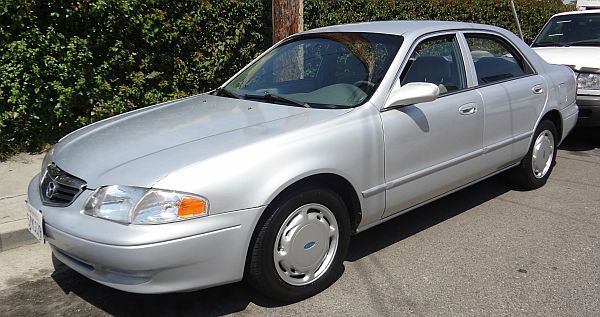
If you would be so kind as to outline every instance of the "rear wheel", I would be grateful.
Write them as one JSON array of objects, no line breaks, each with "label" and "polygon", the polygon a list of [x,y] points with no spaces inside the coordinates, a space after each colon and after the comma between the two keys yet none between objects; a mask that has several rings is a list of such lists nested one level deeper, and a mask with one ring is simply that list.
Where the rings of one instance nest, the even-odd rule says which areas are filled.
[{"label": "rear wheel", "polygon": [[511,172],[512,180],[519,186],[525,189],[535,189],[544,185],[549,177],[555,164],[555,160],[557,152],[557,140],[558,142],[557,130],[553,122],[544,119],[539,125],[534,134],[533,141],[527,154],[519,166],[515,167]]},{"label": "rear wheel", "polygon": [[297,301],[311,296],[330,286],[338,278],[349,244],[350,224],[345,204],[338,194],[328,189],[313,188],[296,191],[287,195],[268,210],[269,214],[258,226],[249,255],[247,280],[258,290],[270,297],[284,302]]}]

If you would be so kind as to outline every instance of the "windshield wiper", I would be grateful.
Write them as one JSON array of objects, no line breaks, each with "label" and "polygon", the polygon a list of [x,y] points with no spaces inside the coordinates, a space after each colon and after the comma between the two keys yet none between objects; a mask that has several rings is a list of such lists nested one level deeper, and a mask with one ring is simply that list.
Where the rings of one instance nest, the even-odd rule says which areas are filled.
[{"label": "windshield wiper", "polygon": [[265,93],[261,95],[257,94],[245,94],[244,97],[246,99],[256,99],[270,101],[276,101],[283,102],[297,106],[302,107],[311,108],[311,106],[307,103],[298,101],[284,97],[283,96],[268,92],[265,92]]},{"label": "windshield wiper", "polygon": [[588,45],[599,46],[600,44],[600,40],[589,39],[591,40],[587,40],[575,41],[568,44],[571,45],[577,46],[581,45],[584,46]]},{"label": "windshield wiper", "polygon": [[552,46],[569,47],[570,45],[570,44],[553,41],[545,41],[547,42],[543,42],[533,43],[533,47],[539,47]]},{"label": "windshield wiper", "polygon": [[228,97],[238,99],[242,98],[241,97],[237,95],[223,87],[218,87],[220,88],[215,89],[215,95],[220,96]]}]

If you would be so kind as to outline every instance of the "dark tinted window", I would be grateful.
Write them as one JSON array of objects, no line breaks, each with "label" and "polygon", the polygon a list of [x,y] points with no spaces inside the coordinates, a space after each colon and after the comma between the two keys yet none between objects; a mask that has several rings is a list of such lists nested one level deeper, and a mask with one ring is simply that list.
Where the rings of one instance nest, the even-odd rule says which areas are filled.
[{"label": "dark tinted window", "polygon": [[419,43],[411,55],[408,62],[401,76],[401,85],[412,82],[426,82],[435,84],[439,86],[441,94],[465,88],[466,84],[463,60],[458,43],[454,35],[447,35],[427,39]]},{"label": "dark tinted window", "polygon": [[466,35],[466,37],[474,64],[479,85],[487,84],[500,81],[522,76],[533,72],[526,64],[522,57],[517,53],[515,49],[499,38],[491,35],[475,34]]},{"label": "dark tinted window", "polygon": [[600,14],[581,14],[565,15],[554,17],[549,21],[536,39],[532,46],[534,47],[555,46],[600,46]]}]

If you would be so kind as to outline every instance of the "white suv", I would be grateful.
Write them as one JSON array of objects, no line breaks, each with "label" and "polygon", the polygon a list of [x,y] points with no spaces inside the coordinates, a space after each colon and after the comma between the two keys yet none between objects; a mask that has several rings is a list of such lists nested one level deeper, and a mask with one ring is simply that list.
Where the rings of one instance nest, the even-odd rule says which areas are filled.
[{"label": "white suv", "polygon": [[557,14],[551,17],[533,42],[532,47],[543,59],[552,64],[563,64],[571,67],[577,75],[577,103],[579,107],[579,113],[578,126],[600,126],[600,10],[585,10]]}]

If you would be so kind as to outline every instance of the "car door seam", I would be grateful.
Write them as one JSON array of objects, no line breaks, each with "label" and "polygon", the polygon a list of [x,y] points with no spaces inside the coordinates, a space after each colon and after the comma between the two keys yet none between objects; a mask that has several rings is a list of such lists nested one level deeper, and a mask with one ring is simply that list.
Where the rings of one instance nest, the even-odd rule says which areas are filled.
[{"label": "car door seam", "polygon": [[455,158],[423,169],[395,179],[368,189],[362,192],[363,197],[366,198],[387,190],[391,189],[411,181],[434,173],[447,168],[461,163],[474,158],[483,154],[484,152],[482,148],[478,150],[474,151]]},{"label": "car door seam", "polygon": [[437,164],[421,170],[395,179],[385,183],[370,188],[361,192],[364,199],[382,192],[396,187],[411,181],[431,174],[449,167],[459,164],[463,162],[498,149],[504,146],[529,138],[532,134],[532,132],[527,132],[517,136],[498,142],[494,144],[472,152],[442,163]]},{"label": "car door seam", "polygon": [[484,147],[482,152],[487,153],[491,152],[508,145],[529,138],[533,133],[531,132],[526,132],[521,134],[514,137],[509,138],[485,147]]}]

